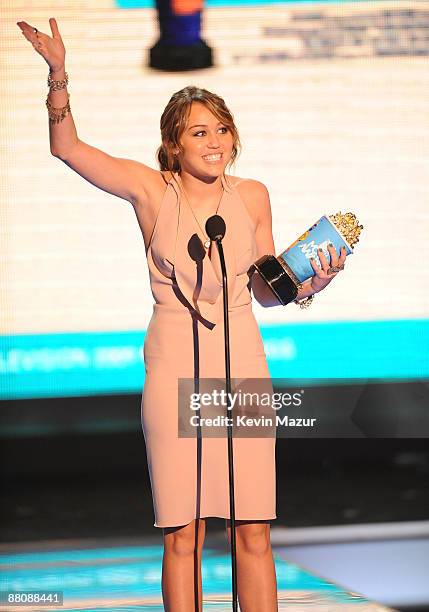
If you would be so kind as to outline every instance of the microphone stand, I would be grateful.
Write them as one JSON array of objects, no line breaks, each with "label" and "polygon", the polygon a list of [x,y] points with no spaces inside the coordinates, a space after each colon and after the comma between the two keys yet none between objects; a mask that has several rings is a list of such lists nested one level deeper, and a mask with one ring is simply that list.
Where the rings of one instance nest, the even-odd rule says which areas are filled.
[{"label": "microphone stand", "polygon": [[[232,426],[227,425],[228,445],[229,490],[230,513],[231,545],[232,577],[232,606],[233,612],[238,612],[237,591],[237,574],[236,551],[235,514],[234,481],[233,452],[233,447]],[[228,306],[227,275],[221,238],[216,237],[215,241],[217,245],[220,259],[222,274],[223,296],[224,328],[225,362],[227,402],[227,413],[230,405],[231,391],[230,362],[229,327]]]}]

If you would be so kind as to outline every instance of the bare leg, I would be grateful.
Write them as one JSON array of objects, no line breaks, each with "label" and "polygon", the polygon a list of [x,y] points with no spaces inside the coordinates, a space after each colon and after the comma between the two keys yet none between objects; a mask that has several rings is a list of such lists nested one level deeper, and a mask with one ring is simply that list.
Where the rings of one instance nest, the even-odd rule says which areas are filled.
[{"label": "bare leg", "polygon": [[176,527],[164,528],[164,550],[162,572],[162,589],[164,608],[166,612],[202,612],[202,590],[201,567],[202,550],[205,536],[205,519],[200,518],[192,521],[187,525]]},{"label": "bare leg", "polygon": [[[278,612],[276,574],[270,539],[270,525],[268,521],[236,521],[237,576],[237,586],[238,596],[241,612]],[[230,520],[226,518],[226,526],[228,539],[230,543]]]}]

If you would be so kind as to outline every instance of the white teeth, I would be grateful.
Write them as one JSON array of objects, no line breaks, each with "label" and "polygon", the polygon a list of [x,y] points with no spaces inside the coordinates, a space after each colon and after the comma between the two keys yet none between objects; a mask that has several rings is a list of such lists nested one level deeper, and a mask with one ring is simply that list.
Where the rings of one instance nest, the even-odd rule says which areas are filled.
[{"label": "white teeth", "polygon": [[215,161],[220,159],[221,158],[221,154],[215,154],[217,155],[213,155],[203,156],[204,159],[210,161]]}]

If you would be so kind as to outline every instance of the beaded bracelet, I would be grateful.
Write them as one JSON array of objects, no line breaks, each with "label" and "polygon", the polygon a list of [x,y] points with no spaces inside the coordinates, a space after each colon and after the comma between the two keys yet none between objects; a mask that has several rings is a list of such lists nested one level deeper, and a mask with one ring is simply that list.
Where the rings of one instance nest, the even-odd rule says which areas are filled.
[{"label": "beaded bracelet", "polygon": [[53,107],[50,103],[48,98],[48,96],[46,100],[46,104],[48,111],[49,120],[54,123],[57,124],[64,119],[68,112],[71,112],[69,101],[70,99],[70,94],[68,94],[67,102],[65,106],[58,108]]},{"label": "beaded bracelet", "polygon": [[50,70],[48,76],[47,80],[47,84],[51,91],[58,91],[64,89],[68,84],[68,74],[69,73],[65,72],[65,78],[62,80],[53,80],[51,75],[51,71]]},{"label": "beaded bracelet", "polygon": [[315,294],[313,294],[301,300],[294,299],[294,303],[300,306],[301,309],[306,308],[310,306],[314,299]]}]

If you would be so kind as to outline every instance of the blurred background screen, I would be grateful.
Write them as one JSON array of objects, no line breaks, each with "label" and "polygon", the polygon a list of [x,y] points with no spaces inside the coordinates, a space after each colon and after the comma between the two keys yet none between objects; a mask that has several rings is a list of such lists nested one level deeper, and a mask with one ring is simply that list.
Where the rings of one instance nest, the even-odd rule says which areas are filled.
[{"label": "blurred background screen", "polygon": [[1,301],[0,392],[2,400],[140,394],[144,383],[143,343],[153,304],[142,236],[131,204],[97,189],[50,154],[46,106],[48,68],[21,36],[15,22],[22,19],[50,34],[48,18],[55,16],[66,47],[71,108],[80,139],[113,155],[138,160],[157,169],[155,153],[160,143],[159,118],[172,93],[192,83],[222,95],[238,124],[243,151],[231,173],[264,182],[270,192],[277,255],[324,214],[352,211],[365,228],[344,273],[316,297],[310,310],[295,306],[263,308],[254,301],[254,311],[261,329],[272,377],[303,376],[395,380],[421,380],[429,375],[429,345],[427,245],[429,225],[427,172],[429,157],[428,93],[429,2],[281,2],[214,0],[205,3],[201,36],[213,48],[215,67],[192,72],[166,73],[148,68],[148,51],[158,38],[157,13],[152,2],[94,0],[55,3],[2,1],[0,147]]}]

